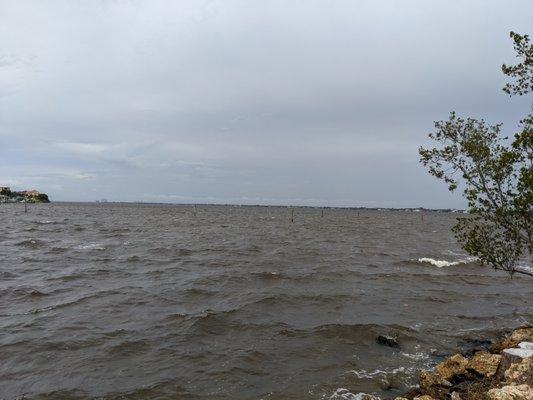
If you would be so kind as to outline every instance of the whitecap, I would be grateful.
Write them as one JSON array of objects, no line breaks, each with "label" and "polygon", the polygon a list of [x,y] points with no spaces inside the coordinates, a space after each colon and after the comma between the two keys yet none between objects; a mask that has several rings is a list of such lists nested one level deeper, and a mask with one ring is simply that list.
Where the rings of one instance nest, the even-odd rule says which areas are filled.
[{"label": "whitecap", "polygon": [[466,264],[477,260],[476,259],[475,257],[467,257],[467,258],[456,261],[437,260],[432,258],[427,257],[423,257],[418,259],[418,262],[424,263],[428,263],[437,267],[440,268],[459,265],[462,264]]},{"label": "whitecap", "polygon": [[335,392],[329,399],[332,400],[362,400],[369,397],[376,399],[380,398],[372,395],[368,395],[367,393],[359,393],[355,394],[344,388],[338,388]]},{"label": "whitecap", "polygon": [[515,270],[524,272],[528,274],[533,274],[533,266],[518,265]]},{"label": "whitecap", "polygon": [[377,369],[373,371],[361,370],[351,370],[346,372],[354,374],[357,378],[362,379],[370,379],[375,377],[378,376],[386,375],[387,373],[388,372],[381,370]]},{"label": "whitecap", "polygon": [[407,358],[414,360],[425,360],[429,359],[429,355],[423,352],[409,353],[402,352],[401,355]]}]

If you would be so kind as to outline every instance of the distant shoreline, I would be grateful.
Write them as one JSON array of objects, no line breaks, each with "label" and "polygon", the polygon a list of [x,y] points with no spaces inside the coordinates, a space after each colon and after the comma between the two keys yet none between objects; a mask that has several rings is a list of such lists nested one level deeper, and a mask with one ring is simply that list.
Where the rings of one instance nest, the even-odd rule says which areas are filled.
[{"label": "distant shoreline", "polygon": [[183,206],[214,207],[229,207],[238,208],[242,207],[253,208],[285,208],[304,209],[327,210],[342,210],[365,211],[387,211],[396,212],[400,211],[411,212],[428,212],[451,213],[466,213],[465,209],[445,208],[406,207],[367,207],[333,206],[317,206],[295,205],[285,205],[277,204],[273,205],[261,204],[243,204],[221,203],[177,203],[155,202],[129,201],[72,201],[63,200],[59,201],[52,201],[51,204],[59,203],[64,204],[79,204],[102,205],[110,204],[141,205]]},{"label": "distant shoreline", "polygon": [[12,191],[10,187],[6,186],[0,186],[0,203],[50,203],[47,193],[42,193],[34,189],[18,191]]}]

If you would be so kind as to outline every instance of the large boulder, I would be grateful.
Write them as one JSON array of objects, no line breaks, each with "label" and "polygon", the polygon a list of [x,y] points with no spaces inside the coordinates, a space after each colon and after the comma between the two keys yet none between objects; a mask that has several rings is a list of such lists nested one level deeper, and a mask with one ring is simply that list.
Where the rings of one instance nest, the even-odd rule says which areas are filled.
[{"label": "large boulder", "polygon": [[503,350],[503,349],[515,347],[521,342],[533,342],[533,327],[525,327],[514,330],[508,338],[492,347],[492,351],[499,352]]},{"label": "large boulder", "polygon": [[504,379],[507,384],[514,385],[527,384],[533,387],[533,356],[528,358],[524,359],[519,363],[515,363],[510,366],[504,373]]},{"label": "large boulder", "polygon": [[523,384],[524,385],[512,386],[505,386],[501,388],[497,388],[489,390],[486,394],[487,400],[533,400],[533,390],[529,385]]},{"label": "large boulder", "polygon": [[466,366],[466,370],[472,371],[478,374],[483,376],[490,377],[494,376],[498,368],[501,359],[501,355],[493,354],[486,352],[477,352],[468,362]]},{"label": "large boulder", "polygon": [[496,379],[500,380],[503,379],[505,372],[510,368],[512,364],[516,364],[520,363],[525,359],[533,357],[533,349],[516,348],[504,349],[501,353],[502,357],[496,373]]},{"label": "large boulder", "polygon": [[435,397],[440,398],[446,395],[448,391],[452,386],[452,384],[437,373],[432,372],[424,370],[420,372],[419,386],[422,393]]},{"label": "large boulder", "polygon": [[453,376],[465,374],[468,363],[468,359],[463,356],[459,354],[455,354],[436,366],[435,370],[440,376],[446,380],[450,380]]},{"label": "large boulder", "polygon": [[397,337],[388,335],[380,335],[376,338],[376,342],[379,344],[390,347],[399,347],[399,343]]}]

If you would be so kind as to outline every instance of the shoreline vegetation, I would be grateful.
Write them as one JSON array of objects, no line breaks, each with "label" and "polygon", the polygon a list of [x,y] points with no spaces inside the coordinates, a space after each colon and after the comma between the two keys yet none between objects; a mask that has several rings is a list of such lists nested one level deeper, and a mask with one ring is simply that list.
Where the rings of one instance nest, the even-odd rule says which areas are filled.
[{"label": "shoreline vegetation", "polygon": [[[419,385],[402,396],[393,398],[395,400],[533,400],[533,326],[517,328],[503,340],[493,343],[489,340],[485,341],[478,341],[477,345],[472,349],[457,353],[447,358],[432,370],[420,370]],[[362,393],[354,396],[349,400],[381,400],[376,396]],[[385,341],[378,337],[377,342],[385,346],[396,347],[400,345],[393,339]]]},{"label": "shoreline vegetation", "polygon": [[34,189],[29,190],[17,191],[12,191],[9,187],[5,186],[0,186],[0,203],[50,203],[50,201],[47,194],[38,191]]}]

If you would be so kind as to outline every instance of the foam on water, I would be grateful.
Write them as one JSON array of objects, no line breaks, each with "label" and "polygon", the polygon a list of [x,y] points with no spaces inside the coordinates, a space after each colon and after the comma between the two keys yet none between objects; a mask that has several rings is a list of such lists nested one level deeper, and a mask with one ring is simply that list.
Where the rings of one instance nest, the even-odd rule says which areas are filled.
[{"label": "foam on water", "polygon": [[331,400],[363,400],[369,394],[365,393],[359,393],[355,394],[349,391],[348,389],[344,388],[339,388],[328,398]]},{"label": "foam on water", "polygon": [[373,371],[359,370],[351,370],[347,372],[350,373],[354,374],[357,378],[362,379],[371,379],[376,377],[377,376],[383,376],[387,374],[387,371],[381,370],[382,369],[378,369]]},{"label": "foam on water", "polygon": [[429,354],[423,352],[411,353],[402,352],[401,355],[412,360],[427,360],[430,358]]},{"label": "foam on water", "polygon": [[463,264],[467,264],[476,261],[476,257],[469,257],[455,261],[438,260],[431,258],[428,257],[418,258],[418,262],[422,263],[426,263],[430,264],[439,268],[454,266]]},{"label": "foam on water", "polygon": [[522,271],[529,274],[533,274],[533,266],[522,265],[518,265],[516,268],[517,270]]}]

